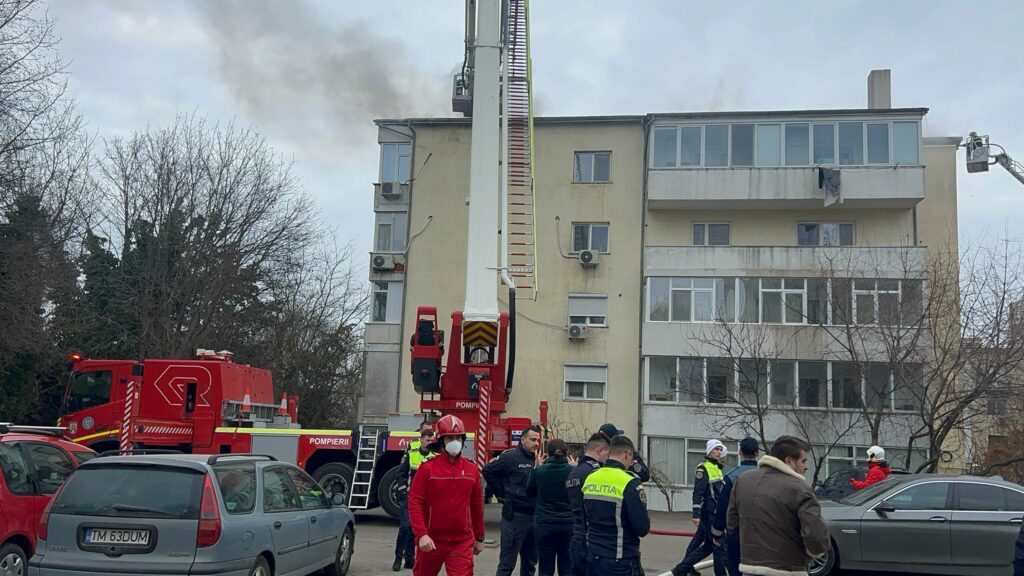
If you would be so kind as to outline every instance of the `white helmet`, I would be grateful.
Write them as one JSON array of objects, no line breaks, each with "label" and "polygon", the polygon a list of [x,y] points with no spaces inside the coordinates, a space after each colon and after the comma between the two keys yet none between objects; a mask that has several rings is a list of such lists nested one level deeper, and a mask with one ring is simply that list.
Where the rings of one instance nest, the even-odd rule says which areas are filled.
[{"label": "white helmet", "polygon": [[867,451],[867,455],[869,460],[875,460],[880,461],[885,460],[885,452],[883,448],[876,445],[871,447]]}]

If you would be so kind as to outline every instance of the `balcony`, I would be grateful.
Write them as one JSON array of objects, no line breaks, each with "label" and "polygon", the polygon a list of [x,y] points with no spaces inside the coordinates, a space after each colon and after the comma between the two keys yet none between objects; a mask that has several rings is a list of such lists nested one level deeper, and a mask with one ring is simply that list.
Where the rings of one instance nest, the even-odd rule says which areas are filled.
[{"label": "balcony", "polygon": [[[818,168],[803,167],[718,168],[689,168],[651,169],[648,173],[648,210],[702,209],[811,209],[824,207],[824,191],[818,188]],[[841,167],[841,203],[835,204],[829,209],[906,209],[914,206],[924,198],[924,165],[906,166],[867,166]]]},{"label": "balcony", "polygon": [[926,247],[810,246],[654,246],[646,248],[645,276],[707,276],[726,277],[737,276],[820,277],[828,275],[838,277],[903,278],[923,274],[925,270]]}]

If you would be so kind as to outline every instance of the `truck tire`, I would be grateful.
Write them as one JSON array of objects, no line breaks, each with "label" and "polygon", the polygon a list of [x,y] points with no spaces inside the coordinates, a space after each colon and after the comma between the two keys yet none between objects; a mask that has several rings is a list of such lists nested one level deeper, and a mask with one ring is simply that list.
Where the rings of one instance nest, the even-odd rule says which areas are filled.
[{"label": "truck tire", "polygon": [[323,465],[316,469],[312,475],[317,482],[321,485],[327,494],[328,500],[332,499],[334,494],[338,493],[342,494],[344,502],[348,504],[354,474],[354,470],[350,465],[339,462],[332,462]]},{"label": "truck tire", "polygon": [[386,472],[381,479],[378,486],[377,500],[384,511],[392,517],[396,519],[400,519],[401,509],[401,501],[398,490],[399,486],[398,473],[399,467],[395,466]]}]

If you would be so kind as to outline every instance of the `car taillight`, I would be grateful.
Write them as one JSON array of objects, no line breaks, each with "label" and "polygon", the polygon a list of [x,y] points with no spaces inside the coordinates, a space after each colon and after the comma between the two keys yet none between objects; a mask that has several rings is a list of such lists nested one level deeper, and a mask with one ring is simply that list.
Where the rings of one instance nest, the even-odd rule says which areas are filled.
[{"label": "car taillight", "polygon": [[219,508],[211,475],[206,475],[202,492],[199,523],[196,543],[198,547],[208,547],[214,545],[219,539],[222,528]]}]

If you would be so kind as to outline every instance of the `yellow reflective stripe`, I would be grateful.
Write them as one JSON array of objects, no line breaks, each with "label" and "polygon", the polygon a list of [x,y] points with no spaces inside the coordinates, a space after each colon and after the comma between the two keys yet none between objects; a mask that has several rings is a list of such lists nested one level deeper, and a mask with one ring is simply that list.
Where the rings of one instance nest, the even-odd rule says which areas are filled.
[{"label": "yellow reflective stripe", "polygon": [[214,430],[221,433],[262,434],[318,435],[344,436],[353,434],[351,430],[332,430],[310,429],[281,429],[259,428],[247,428],[219,427]]},{"label": "yellow reflective stripe", "polygon": [[79,443],[87,441],[93,439],[117,434],[121,431],[118,429],[114,429],[116,430],[107,431],[89,435],[73,439],[74,442]]},{"label": "yellow reflective stripe", "polygon": [[389,435],[392,437],[417,437],[421,436],[419,432],[391,432]]},{"label": "yellow reflective stripe", "polygon": [[599,499],[608,499],[623,500],[626,486],[634,477],[625,471],[617,468],[600,468],[589,475],[582,491],[584,498]]}]

